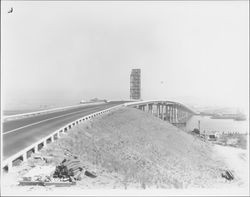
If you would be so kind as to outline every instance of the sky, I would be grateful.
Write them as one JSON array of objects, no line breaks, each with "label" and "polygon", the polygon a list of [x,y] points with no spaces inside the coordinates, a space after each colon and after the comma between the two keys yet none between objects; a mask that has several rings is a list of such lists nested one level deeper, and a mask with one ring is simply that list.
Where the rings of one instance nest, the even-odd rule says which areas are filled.
[{"label": "sky", "polygon": [[[142,99],[159,99],[172,100],[196,106],[222,106],[237,107],[248,110],[249,94],[249,1],[180,1],[176,2],[168,1],[155,2],[151,1],[138,2],[126,1],[107,1],[99,2],[75,1],[71,2],[63,1],[32,2],[28,1],[3,1],[1,8],[1,69],[2,103],[3,109],[11,109],[24,108],[47,105],[66,105],[79,103],[82,99],[87,100],[97,97],[101,99],[116,100],[129,99],[129,76],[132,68],[141,68],[142,78]],[[14,10],[12,14],[7,12],[12,6]]]}]

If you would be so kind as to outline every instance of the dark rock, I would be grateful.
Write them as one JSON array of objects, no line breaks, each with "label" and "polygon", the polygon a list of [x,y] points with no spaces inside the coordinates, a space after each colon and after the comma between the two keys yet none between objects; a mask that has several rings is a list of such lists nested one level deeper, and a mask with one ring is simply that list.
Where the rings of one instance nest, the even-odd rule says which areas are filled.
[{"label": "dark rock", "polygon": [[230,181],[234,179],[234,177],[231,171],[225,170],[222,174],[221,172],[221,176],[226,179]]},{"label": "dark rock", "polygon": [[85,173],[85,175],[92,178],[96,178],[97,176],[90,172],[86,170]]}]

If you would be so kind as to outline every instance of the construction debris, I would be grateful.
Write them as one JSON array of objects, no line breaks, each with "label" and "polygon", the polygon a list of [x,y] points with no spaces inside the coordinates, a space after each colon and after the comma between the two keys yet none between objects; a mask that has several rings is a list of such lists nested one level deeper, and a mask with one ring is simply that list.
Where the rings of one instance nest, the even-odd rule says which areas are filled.
[{"label": "construction debris", "polygon": [[73,158],[74,159],[69,158],[68,159],[64,159],[60,164],[61,165],[56,166],[55,173],[54,171],[53,178],[58,178],[63,181],[67,181],[71,182],[75,180],[81,180],[81,175],[83,171],[84,166],[81,164],[80,160]]},{"label": "construction debris", "polygon": [[85,175],[92,178],[94,178],[98,177],[94,174],[86,170],[85,173]]},{"label": "construction debris", "polygon": [[57,187],[68,187],[72,185],[76,185],[76,182],[44,182],[44,186],[49,186],[53,185]]},{"label": "construction debris", "polygon": [[67,186],[68,187],[72,185],[74,185],[77,183],[75,182],[53,182],[37,181],[20,181],[19,184],[21,186],[49,186],[53,185],[57,187],[63,187]]},{"label": "construction debris", "polygon": [[40,186],[44,186],[44,182],[42,181],[19,181],[19,185],[22,186],[32,186],[30,185],[34,186],[35,185]]},{"label": "construction debris", "polygon": [[234,177],[231,171],[225,170],[221,175],[222,177],[230,181],[234,179]]},{"label": "construction debris", "polygon": [[[56,166],[55,170],[49,172],[49,166],[41,166],[37,168],[35,168],[28,173],[26,175],[23,179],[22,181],[19,181],[19,185],[35,185],[46,186],[53,185],[57,187],[61,187],[75,185],[77,181],[81,180],[83,175],[85,175],[92,178],[96,178],[97,176],[92,172],[85,170],[85,167],[80,161],[77,157],[70,157],[63,159],[63,160],[60,164]],[[44,172],[43,167],[48,173],[38,173],[42,171]]]}]

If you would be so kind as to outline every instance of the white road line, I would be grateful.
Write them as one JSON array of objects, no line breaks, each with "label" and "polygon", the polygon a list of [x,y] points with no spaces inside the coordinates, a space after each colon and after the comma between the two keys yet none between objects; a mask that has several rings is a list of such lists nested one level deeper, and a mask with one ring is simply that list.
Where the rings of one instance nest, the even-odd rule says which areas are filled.
[{"label": "white road line", "polygon": [[11,133],[21,129],[26,128],[30,126],[31,126],[44,122],[58,118],[66,116],[71,114],[78,113],[81,111],[76,111],[78,112],[74,112],[59,116],[43,120],[38,122],[23,126],[24,127],[20,127],[9,131],[4,132],[3,135]]}]

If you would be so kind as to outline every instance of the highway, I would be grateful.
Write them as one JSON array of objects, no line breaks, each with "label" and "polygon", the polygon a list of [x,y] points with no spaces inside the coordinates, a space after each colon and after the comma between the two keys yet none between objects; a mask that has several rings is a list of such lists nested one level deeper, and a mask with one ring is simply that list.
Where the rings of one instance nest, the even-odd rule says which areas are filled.
[{"label": "highway", "polygon": [[100,104],[96,105],[84,106],[72,109],[45,114],[35,116],[21,119],[3,122],[2,126],[3,148],[3,160],[4,160],[15,154],[21,150],[40,140],[42,138],[46,136],[65,125],[77,119],[95,112],[99,111],[118,105],[125,103],[125,101],[114,101],[108,103]]}]

